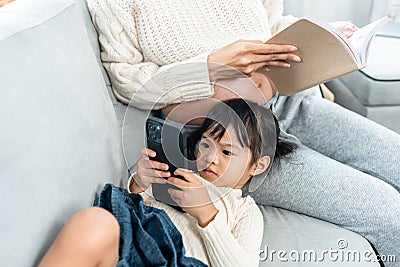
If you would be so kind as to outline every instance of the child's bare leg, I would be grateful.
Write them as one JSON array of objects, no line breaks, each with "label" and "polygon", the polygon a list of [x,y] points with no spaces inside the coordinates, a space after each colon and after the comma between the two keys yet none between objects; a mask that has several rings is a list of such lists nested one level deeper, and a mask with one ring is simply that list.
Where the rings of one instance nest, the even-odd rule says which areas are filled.
[{"label": "child's bare leg", "polygon": [[104,209],[96,207],[91,207],[75,214],[68,222],[61,231],[54,242],[44,256],[38,267],[63,267],[72,266],[76,267],[91,266],[106,267],[115,266],[118,260],[119,236],[119,224],[113,215]]}]

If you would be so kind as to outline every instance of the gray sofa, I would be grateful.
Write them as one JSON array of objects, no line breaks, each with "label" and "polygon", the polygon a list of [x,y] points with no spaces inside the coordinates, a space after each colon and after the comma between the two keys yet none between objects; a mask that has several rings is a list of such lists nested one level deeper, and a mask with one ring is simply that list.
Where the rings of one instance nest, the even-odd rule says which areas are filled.
[{"label": "gray sofa", "polygon": [[[59,0],[18,0],[0,8],[0,49],[1,105],[0,120],[2,124],[0,143],[0,192],[2,204],[0,210],[1,252],[0,265],[18,267],[35,266],[68,218],[78,210],[91,206],[93,199],[105,183],[109,182],[121,186],[125,184],[128,175],[127,168],[135,163],[139,156],[139,149],[144,145],[143,128],[147,112],[129,108],[115,100],[110,91],[110,83],[101,65],[96,32],[90,20],[85,1]],[[260,266],[380,266],[375,262],[326,259],[322,262],[317,262],[301,259],[296,260],[295,254],[277,254],[272,251],[286,250],[286,252],[297,251],[300,256],[306,249],[320,256],[323,251],[331,249],[341,252],[356,250],[360,252],[372,251],[368,242],[359,235],[325,222],[299,214],[271,207],[260,207],[265,217],[265,230],[261,253]]]},{"label": "gray sofa", "polygon": [[335,102],[346,108],[370,119],[400,134],[400,122],[399,118],[400,110],[400,70],[397,66],[400,59],[400,54],[391,52],[400,47],[400,23],[392,23],[379,32],[372,42],[370,56],[368,60],[368,67],[364,69],[342,76],[327,83],[326,84],[335,95]]}]

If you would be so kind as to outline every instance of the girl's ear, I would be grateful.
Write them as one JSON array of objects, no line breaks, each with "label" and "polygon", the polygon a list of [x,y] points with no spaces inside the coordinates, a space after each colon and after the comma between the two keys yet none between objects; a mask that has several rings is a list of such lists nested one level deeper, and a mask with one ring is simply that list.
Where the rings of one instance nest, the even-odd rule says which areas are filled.
[{"label": "girl's ear", "polygon": [[263,156],[257,161],[254,168],[252,172],[252,176],[254,176],[263,173],[269,166],[271,161],[269,156]]}]

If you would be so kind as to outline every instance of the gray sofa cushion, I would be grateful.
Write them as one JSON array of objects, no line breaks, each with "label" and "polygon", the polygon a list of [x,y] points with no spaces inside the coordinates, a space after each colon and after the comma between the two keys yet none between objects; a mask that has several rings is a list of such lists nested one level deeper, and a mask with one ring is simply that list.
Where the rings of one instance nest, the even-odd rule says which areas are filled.
[{"label": "gray sofa cushion", "polygon": [[118,101],[113,94],[110,81],[106,72],[101,62],[100,53],[100,48],[98,40],[98,35],[91,19],[87,6],[93,4],[93,0],[75,0],[80,7],[85,24],[88,36],[99,66],[102,72],[104,80],[107,86],[107,90],[112,101],[122,135],[123,139],[123,150],[126,168],[134,168],[135,165],[140,156],[140,149],[145,146],[145,142],[143,134],[144,128],[144,122],[149,112],[130,107]]},{"label": "gray sofa cushion", "polygon": [[360,114],[390,129],[400,133],[400,124],[398,119],[400,111],[400,68],[396,67],[400,59],[400,53],[394,52],[400,45],[400,37],[399,39],[400,29],[399,25],[394,23],[384,28],[384,31],[373,39],[370,53],[368,61],[368,68],[348,74],[331,81],[326,84],[331,91],[335,94],[335,101],[344,107]]},{"label": "gray sofa cushion", "polygon": [[[86,28],[89,40],[96,57],[98,64],[100,67],[104,80],[107,85],[111,85],[110,81],[106,72],[102,64],[100,56],[100,51],[98,39],[98,35],[94,26],[91,20],[91,18],[88,10],[88,6],[86,0],[75,0],[75,2],[79,5],[81,9],[82,15]],[[109,95],[112,99],[113,103],[117,102],[113,94]]]},{"label": "gray sofa cushion", "polygon": [[[355,233],[326,222],[300,214],[286,210],[273,207],[259,206],[264,218],[264,233],[260,253],[260,267],[298,267],[321,266],[327,267],[336,266],[363,267],[380,267],[374,256],[373,251],[368,242],[359,235]],[[331,255],[323,251],[330,251]]]},{"label": "gray sofa cushion", "polygon": [[67,0],[17,0],[0,9],[1,106],[0,119],[2,126],[0,142],[0,193],[2,202],[0,223],[1,239],[1,266],[34,266],[67,219],[75,212],[92,204],[96,192],[106,181],[122,186],[120,178],[126,176],[121,145],[121,135],[116,117],[101,72],[87,36],[86,30],[80,9],[75,2]]},{"label": "gray sofa cushion", "polygon": [[400,62],[400,54],[395,52],[398,47],[400,47],[400,38],[396,38],[377,36],[373,40],[370,55],[368,61],[368,68],[345,75],[339,78],[342,83],[351,89],[353,95],[365,106],[377,106],[400,105],[400,68],[393,68],[394,64],[388,64],[391,62]]}]

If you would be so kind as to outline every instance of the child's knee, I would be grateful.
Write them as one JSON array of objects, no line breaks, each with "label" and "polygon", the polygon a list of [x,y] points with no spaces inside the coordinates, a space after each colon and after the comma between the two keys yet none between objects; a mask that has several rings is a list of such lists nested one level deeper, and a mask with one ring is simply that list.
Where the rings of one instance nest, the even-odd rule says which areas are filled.
[{"label": "child's knee", "polygon": [[119,231],[119,226],[118,222],[114,216],[108,211],[102,208],[98,207],[91,207],[80,211],[71,217],[70,222],[76,224],[81,224],[82,227],[99,228],[99,231],[103,227],[109,230]]},{"label": "child's knee", "polygon": [[104,209],[93,207],[81,211],[75,214],[67,223],[61,231],[52,245],[42,260],[39,266],[43,267],[52,266],[114,266],[118,258],[119,228],[119,224],[113,215]]},{"label": "child's knee", "polygon": [[95,237],[103,238],[100,240],[112,240],[116,238],[119,239],[119,234],[120,230],[119,228],[119,224],[115,217],[108,211],[102,208],[96,207],[91,207],[77,213],[74,217],[77,216],[79,221],[83,228],[87,228],[88,233],[94,238]]},{"label": "child's knee", "polygon": [[91,207],[76,213],[70,220],[65,227],[67,232],[73,232],[72,239],[78,238],[80,243],[85,250],[91,250],[87,253],[101,253],[114,248],[118,249],[119,235],[120,231],[118,222],[114,216],[111,213],[104,209],[96,207]]}]

